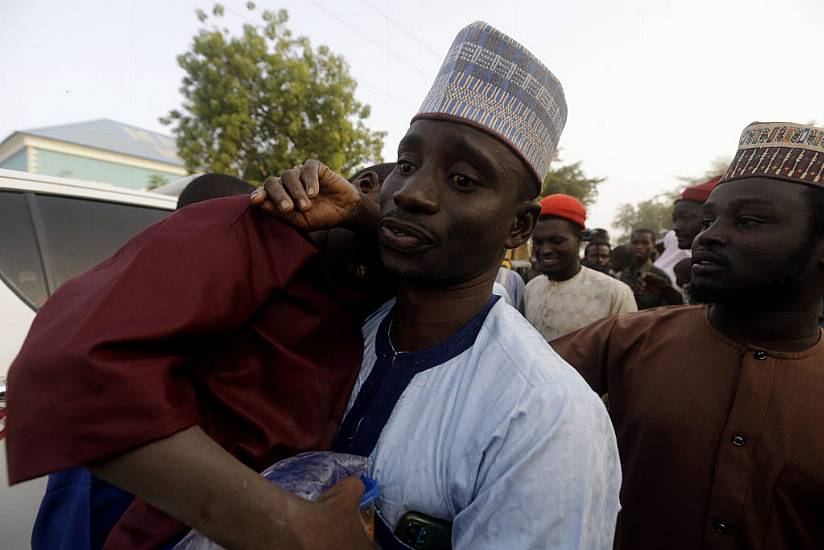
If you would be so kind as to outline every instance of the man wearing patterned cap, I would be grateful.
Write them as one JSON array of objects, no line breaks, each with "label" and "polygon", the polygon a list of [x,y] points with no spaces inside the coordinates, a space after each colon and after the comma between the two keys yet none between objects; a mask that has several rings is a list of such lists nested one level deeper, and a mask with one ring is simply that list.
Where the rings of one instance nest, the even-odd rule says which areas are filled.
[{"label": "man wearing patterned cap", "polygon": [[610,393],[610,415],[616,428],[624,470],[623,505],[616,534],[616,549],[785,549],[821,548],[824,541],[824,406],[824,340],[816,319],[824,289],[824,129],[789,123],[753,123],[744,130],[735,159],[701,209],[702,231],[693,242],[692,290],[698,298],[709,305],[665,308],[599,322],[551,343],[553,347],[582,373],[596,391]]},{"label": "man wearing patterned cap", "polygon": [[[461,549],[611,548],[621,474],[613,435],[604,406],[577,373],[555,354],[538,332],[514,309],[492,295],[493,282],[506,249],[519,247],[530,237],[541,211],[535,201],[567,115],[561,86],[552,74],[521,45],[483,22],[463,28],[450,49],[431,90],[399,146],[397,166],[382,187],[378,237],[383,264],[400,279],[397,297],[379,308],[364,325],[364,361],[333,449],[370,457],[371,474],[381,486],[378,508],[391,532],[407,512],[419,512],[452,524],[452,546]],[[357,208],[332,208],[346,188],[324,167],[313,162],[266,187],[275,204],[292,199],[296,205],[317,195],[311,208],[298,209],[298,223],[313,217],[318,226],[347,219]],[[316,209],[337,213],[324,218]]]},{"label": "man wearing patterned cap", "polygon": [[579,253],[582,233],[585,228],[586,212],[583,204],[573,197],[561,194],[546,196],[541,202],[541,217],[532,236],[533,253],[543,274],[529,281],[526,290],[526,318],[549,342],[605,317],[637,311],[634,294],[629,286],[610,276],[581,265]]}]

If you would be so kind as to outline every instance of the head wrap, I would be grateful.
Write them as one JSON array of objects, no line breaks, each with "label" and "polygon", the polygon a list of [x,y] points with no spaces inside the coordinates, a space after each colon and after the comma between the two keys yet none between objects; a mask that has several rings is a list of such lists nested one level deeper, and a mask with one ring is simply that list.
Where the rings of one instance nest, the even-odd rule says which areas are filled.
[{"label": "head wrap", "polygon": [[435,80],[418,113],[412,120],[429,119],[453,121],[477,128],[499,139],[513,150],[524,162],[534,177],[538,191],[547,174],[566,120],[567,108],[561,84],[556,77],[521,44],[484,22],[474,22],[460,31],[449,50]]},{"label": "head wrap", "polygon": [[753,122],[745,128],[740,138],[738,150],[729,168],[718,184],[742,178],[753,177],[764,177],[817,186],[824,186],[824,129],[811,126],[792,123],[771,123]]},{"label": "head wrap", "polygon": [[716,177],[697,185],[689,187],[683,190],[678,200],[683,200],[697,202],[702,204],[707,201],[712,191],[718,183],[722,176],[716,176]]},{"label": "head wrap", "polygon": [[563,194],[554,194],[546,197],[540,201],[541,209],[541,216],[551,216],[563,218],[574,223],[582,228],[585,228],[586,216],[586,210],[582,203],[575,198],[571,196]]}]

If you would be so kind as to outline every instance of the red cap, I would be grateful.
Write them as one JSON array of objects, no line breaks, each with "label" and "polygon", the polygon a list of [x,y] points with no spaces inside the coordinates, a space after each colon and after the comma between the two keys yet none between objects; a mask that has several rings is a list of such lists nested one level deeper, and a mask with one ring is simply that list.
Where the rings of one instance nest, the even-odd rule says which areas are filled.
[{"label": "red cap", "polygon": [[556,216],[567,220],[579,225],[582,229],[585,228],[586,212],[584,205],[577,199],[571,196],[563,194],[555,194],[545,197],[540,201],[541,207],[541,216]]},{"label": "red cap", "polygon": [[722,176],[717,176],[700,184],[684,189],[679,199],[680,200],[685,200],[703,203],[708,199],[713,189],[715,188]]}]

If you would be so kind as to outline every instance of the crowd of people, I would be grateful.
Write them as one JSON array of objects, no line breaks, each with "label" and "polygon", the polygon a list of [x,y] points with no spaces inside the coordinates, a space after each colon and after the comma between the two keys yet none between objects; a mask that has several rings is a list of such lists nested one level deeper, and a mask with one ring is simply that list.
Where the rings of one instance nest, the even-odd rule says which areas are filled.
[{"label": "crowd of people", "polygon": [[[658,228],[636,228],[628,245],[612,248],[606,231],[586,229],[586,208],[573,197],[555,194],[536,201],[567,118],[563,88],[550,70],[514,39],[479,21],[458,32],[432,87],[398,147],[398,162],[366,168],[347,180],[316,159],[285,172],[251,193],[246,183],[211,174],[191,183],[177,212],[141,233],[108,260],[59,288],[40,311],[9,375],[7,445],[10,482],[51,474],[31,542],[34,548],[171,548],[191,527],[227,548],[374,549],[357,515],[362,483],[349,477],[316,502],[303,501],[257,475],[272,463],[304,451],[325,450],[368,457],[368,471],[380,487],[376,533],[380,548],[435,548],[403,545],[396,528],[410,512],[427,518],[427,530],[446,529],[454,549],[622,549],[821,548],[824,542],[824,345],[818,324],[824,287],[824,129],[794,123],[753,123],[745,128],[726,174],[685,190],[673,208],[673,231],[659,241]],[[506,252],[531,243],[533,262],[525,279],[501,263]]]}]

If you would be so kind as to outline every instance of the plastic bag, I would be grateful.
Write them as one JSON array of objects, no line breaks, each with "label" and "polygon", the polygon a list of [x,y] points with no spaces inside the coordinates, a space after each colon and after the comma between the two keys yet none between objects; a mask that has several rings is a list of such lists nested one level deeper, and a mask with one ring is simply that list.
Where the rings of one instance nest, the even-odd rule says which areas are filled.
[{"label": "plastic bag", "polygon": [[[367,459],[360,456],[340,453],[324,452],[306,452],[276,463],[264,471],[261,475],[281,488],[307,500],[315,501],[324,493],[330,489],[340,480],[352,476],[361,477],[367,487],[361,503],[362,514],[369,514],[374,508],[374,502],[377,496],[377,487],[373,481],[365,477]],[[220,545],[210,540],[196,530],[192,530],[175,546],[173,550],[223,550]]]}]

